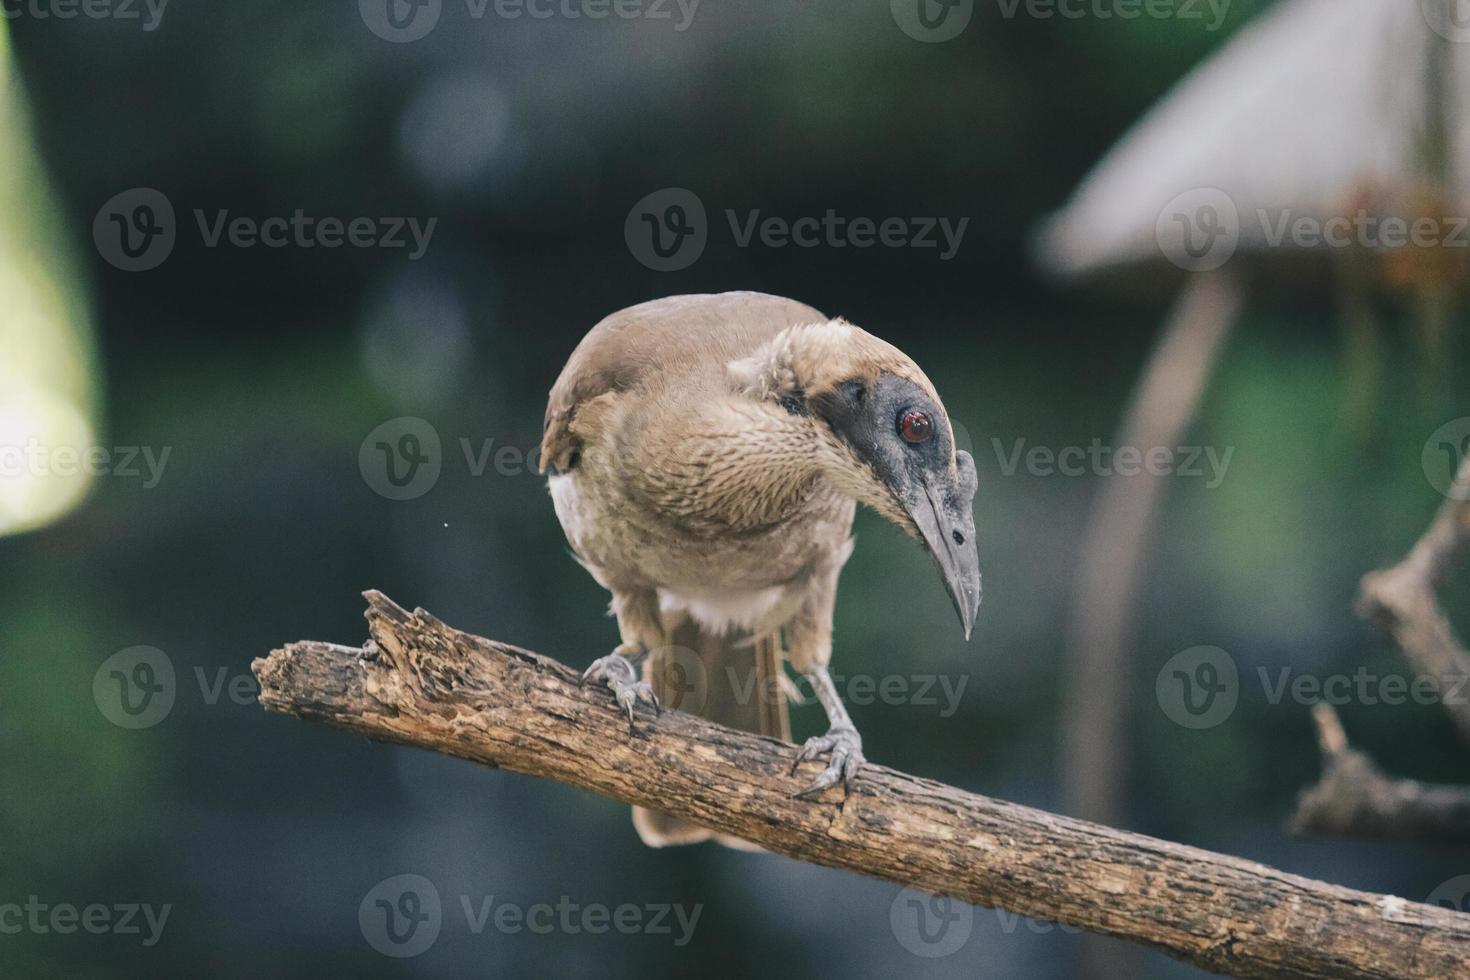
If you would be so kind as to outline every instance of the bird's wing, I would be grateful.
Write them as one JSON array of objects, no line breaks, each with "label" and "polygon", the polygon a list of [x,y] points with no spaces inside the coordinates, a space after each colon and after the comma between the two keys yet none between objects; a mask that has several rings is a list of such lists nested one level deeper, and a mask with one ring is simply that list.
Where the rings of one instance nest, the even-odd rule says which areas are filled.
[{"label": "bird's wing", "polygon": [[645,388],[655,380],[675,377],[694,385],[717,377],[728,362],[746,356],[787,326],[826,320],[818,310],[796,301],[755,291],[666,297],[624,309],[602,320],[580,341],[552,389],[545,417],[539,467],[566,471],[578,446],[571,427],[580,406],[605,394]]}]

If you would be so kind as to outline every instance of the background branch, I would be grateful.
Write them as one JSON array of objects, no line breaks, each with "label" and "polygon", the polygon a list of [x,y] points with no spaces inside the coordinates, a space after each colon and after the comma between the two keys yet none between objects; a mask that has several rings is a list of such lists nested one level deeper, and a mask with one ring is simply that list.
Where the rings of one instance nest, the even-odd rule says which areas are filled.
[{"label": "background branch", "polygon": [[[1144,472],[1125,478],[1117,476],[1101,481],[1079,552],[1066,644],[1068,689],[1064,692],[1064,793],[1068,812],[1093,820],[1120,823],[1124,818],[1125,785],[1131,765],[1128,755],[1129,690],[1138,600],[1169,477]],[[1163,330],[1116,436],[1116,447],[1177,447],[1191,425],[1221,349],[1243,302],[1241,286],[1233,276],[1220,272],[1192,276]]]},{"label": "background branch", "polygon": [[1434,591],[1464,551],[1470,532],[1470,456],[1462,464],[1448,498],[1439,510],[1430,527],[1402,561],[1389,569],[1369,573],[1362,580],[1358,608],[1360,614],[1381,624],[1391,634],[1414,669],[1440,680],[1441,704],[1449,714],[1463,740],[1470,745],[1470,698],[1461,693],[1470,674],[1470,658],[1440,607]]},{"label": "background branch", "polygon": [[[1363,576],[1358,604],[1358,614],[1381,624],[1394,638],[1410,665],[1421,674],[1436,679],[1439,700],[1462,738],[1470,745],[1470,658],[1439,605],[1435,591],[1463,553],[1470,534],[1470,460],[1461,464],[1448,498],[1420,540],[1398,565]],[[1302,792],[1289,825],[1293,831],[1363,837],[1470,841],[1470,787],[1438,786],[1387,776],[1367,754],[1351,748],[1334,709],[1321,702],[1312,709],[1325,766],[1320,781]]]},{"label": "background branch", "polygon": [[1318,882],[1247,861],[1009,804],[873,765],[865,766],[848,797],[834,789],[815,802],[792,798],[817,770],[787,774],[795,749],[786,743],[720,727],[681,712],[642,717],[632,735],[605,688],[581,685],[573,670],[540,655],[451,629],[421,610],[408,613],[380,594],[369,592],[367,616],[371,638],[361,649],[313,642],[295,643],[254,662],[262,706],[365,735],[556,780],[627,802],[655,807],[801,860],[846,869],[972,902],[1144,943],[1209,970],[1249,977],[1440,978],[1470,973],[1470,916]]},{"label": "background branch", "polygon": [[1324,773],[1319,782],[1302,793],[1290,825],[1293,831],[1375,838],[1412,839],[1435,839],[1462,843],[1470,838],[1470,787],[1435,786],[1414,780],[1389,778],[1366,754],[1350,747],[1334,708],[1320,702],[1312,708],[1324,760]]},{"label": "background branch", "polygon": [[[1079,550],[1067,635],[1063,725],[1063,793],[1067,813],[1115,826],[1126,823],[1125,789],[1131,774],[1129,684],[1133,675],[1137,609],[1170,477],[1145,471],[1126,478],[1116,476],[1102,481]],[[1224,270],[1190,276],[1145,367],[1116,439],[1117,447],[1135,447],[1146,453],[1155,447],[1176,447],[1188,430],[1244,299],[1242,284]],[[1136,972],[1130,948],[1084,936],[1081,977],[1103,980]]]}]

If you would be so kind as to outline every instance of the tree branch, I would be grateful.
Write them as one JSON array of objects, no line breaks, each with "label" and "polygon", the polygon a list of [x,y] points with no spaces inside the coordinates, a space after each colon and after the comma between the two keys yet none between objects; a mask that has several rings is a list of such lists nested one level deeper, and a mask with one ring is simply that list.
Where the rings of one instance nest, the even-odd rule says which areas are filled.
[{"label": "tree branch", "polygon": [[[1461,555],[1470,536],[1470,457],[1461,466],[1448,498],[1423,536],[1401,562],[1391,568],[1370,573],[1362,579],[1358,608],[1359,614],[1380,624],[1392,635],[1413,668],[1422,673],[1439,679],[1441,693],[1460,691],[1470,674],[1470,655],[1456,638],[1450,622],[1439,607],[1434,591]],[[1449,714],[1463,740],[1470,745],[1470,698],[1441,696],[1441,704]]]},{"label": "tree branch", "polygon": [[[1369,573],[1362,580],[1357,610],[1363,617],[1377,622],[1392,635],[1412,668],[1436,680],[1441,703],[1463,740],[1470,744],[1470,700],[1464,693],[1470,673],[1470,658],[1439,605],[1435,592],[1470,541],[1470,461],[1468,457],[1459,469],[1448,497],[1427,530],[1402,561],[1390,568]],[[1323,778],[1301,793],[1290,826],[1293,831],[1376,838],[1444,840],[1461,843],[1470,839],[1470,787],[1438,786],[1387,776],[1366,753],[1350,748],[1336,712],[1327,704],[1317,704],[1313,713],[1324,760]]]},{"label": "tree branch", "polygon": [[847,797],[835,788],[818,800],[793,799],[818,769],[790,776],[792,745],[728,729],[680,712],[641,716],[635,733],[601,685],[582,685],[574,671],[541,655],[453,630],[421,610],[407,613],[379,593],[369,592],[367,616],[371,638],[361,649],[314,642],[295,643],[254,662],[262,706],[385,741],[410,745],[569,784],[626,802],[658,808],[793,857],[1146,944],[1206,969],[1245,977],[1430,978],[1470,975],[1470,915],[1318,882],[1245,861],[998,801],[873,765],[864,766]]},{"label": "tree branch", "polygon": [[[1121,822],[1125,816],[1124,786],[1128,783],[1130,705],[1126,680],[1132,673],[1132,653],[1136,645],[1136,607],[1170,478],[1145,471],[1135,476],[1103,479],[1079,548],[1066,639],[1063,786],[1067,812],[1103,822]],[[1149,449],[1178,445],[1196,416],[1197,409],[1243,301],[1243,287],[1232,274],[1217,272],[1192,276],[1169,318],[1139,382],[1117,436],[1116,445]]]},{"label": "tree branch", "polygon": [[1389,778],[1366,754],[1350,747],[1334,708],[1320,702],[1312,708],[1324,759],[1324,774],[1317,784],[1302,792],[1290,826],[1293,831],[1373,838],[1438,840],[1462,843],[1470,839],[1470,787],[1437,786],[1413,780]]}]

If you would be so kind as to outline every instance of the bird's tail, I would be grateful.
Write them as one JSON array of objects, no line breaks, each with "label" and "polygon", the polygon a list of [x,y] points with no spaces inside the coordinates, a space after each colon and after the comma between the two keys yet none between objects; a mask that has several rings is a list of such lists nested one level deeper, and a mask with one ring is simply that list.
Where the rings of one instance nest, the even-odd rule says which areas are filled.
[{"label": "bird's tail", "polygon": [[[644,677],[653,687],[664,706],[692,713],[727,726],[790,741],[790,723],[782,669],[783,657],[779,632],[757,637],[737,631],[721,635],[700,628],[692,619],[687,618],[669,634],[670,645],[651,652],[644,662]],[[661,812],[634,806],[633,821],[643,843],[655,847],[697,843],[710,839],[735,848],[759,850],[756,846]]]}]

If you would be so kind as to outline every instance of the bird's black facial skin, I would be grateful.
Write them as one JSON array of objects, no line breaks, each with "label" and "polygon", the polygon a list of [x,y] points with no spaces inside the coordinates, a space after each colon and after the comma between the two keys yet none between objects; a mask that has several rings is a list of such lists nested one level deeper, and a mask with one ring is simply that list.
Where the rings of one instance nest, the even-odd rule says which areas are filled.
[{"label": "bird's black facial skin", "polygon": [[[871,467],[910,519],[939,568],[968,638],[979,606],[981,589],[972,505],[978,482],[973,459],[964,451],[954,452],[955,465],[951,467],[952,431],[941,408],[913,381],[891,374],[882,374],[871,384],[858,378],[838,385],[833,392],[813,399],[812,409]],[[928,415],[931,424],[929,436],[916,441],[905,437],[904,416],[915,411]],[[917,435],[920,427],[908,425],[909,436]]]}]

